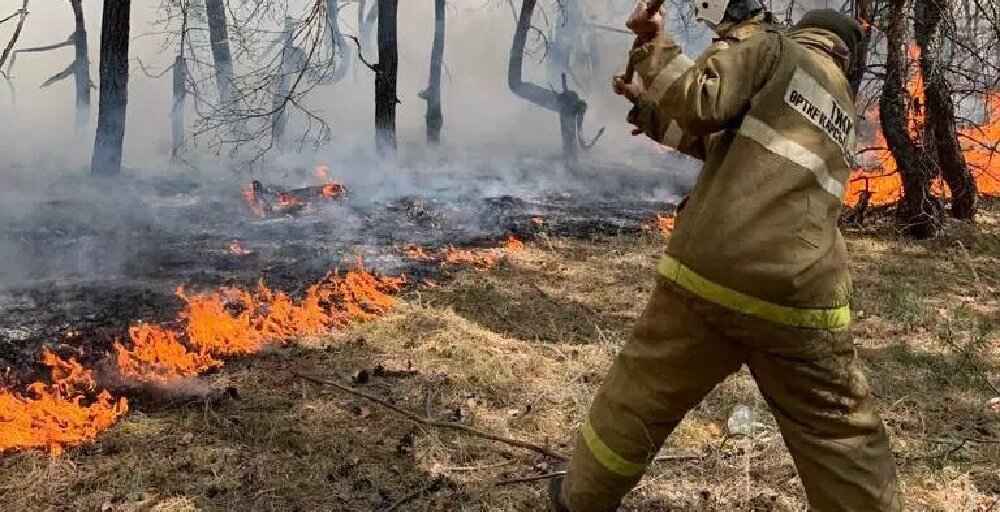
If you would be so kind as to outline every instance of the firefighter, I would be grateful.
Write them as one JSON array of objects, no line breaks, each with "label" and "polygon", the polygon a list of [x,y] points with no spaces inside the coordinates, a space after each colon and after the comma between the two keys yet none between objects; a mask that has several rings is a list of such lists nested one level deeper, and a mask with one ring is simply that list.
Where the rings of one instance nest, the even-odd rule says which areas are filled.
[{"label": "firefighter", "polygon": [[[704,150],[704,168],[658,265],[658,284],[628,343],[621,350],[597,395],[577,437],[575,452],[563,479],[553,480],[550,488],[552,509],[561,512],[603,512],[616,510],[625,494],[637,483],[667,437],[686,413],[719,383],[746,363],[776,419],[804,486],[812,511],[895,512],[903,510],[888,438],[875,407],[850,334],[850,284],[846,246],[836,224],[849,171],[846,161],[854,146],[856,111],[846,72],[853,56],[864,47],[862,30],[854,20],[829,9],[809,12],[787,34],[767,29],[696,62],[680,60],[680,49],[663,30],[659,15],[649,20],[640,4],[629,24],[647,42],[630,56],[641,59],[659,58],[654,87],[643,89],[641,84],[616,84],[616,89],[637,103],[636,129],[657,136],[668,118],[687,137],[714,139]],[[722,22],[729,0],[697,0],[700,8]]]}]

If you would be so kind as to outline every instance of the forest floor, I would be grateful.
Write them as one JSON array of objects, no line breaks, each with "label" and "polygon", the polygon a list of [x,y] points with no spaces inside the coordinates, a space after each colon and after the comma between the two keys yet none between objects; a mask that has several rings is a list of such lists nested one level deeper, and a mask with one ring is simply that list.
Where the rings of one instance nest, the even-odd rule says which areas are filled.
[{"label": "forest floor", "polygon": [[[128,417],[89,446],[73,449],[56,460],[38,452],[0,456],[0,510],[187,511],[205,510],[346,511],[391,510],[479,511],[546,510],[545,482],[497,484],[501,481],[549,473],[554,462],[532,452],[458,432],[415,424],[376,404],[296,377],[299,372],[349,384],[359,370],[368,370],[366,382],[354,388],[414,412],[546,446],[566,453],[592,396],[652,290],[654,266],[665,242],[657,233],[585,241],[542,237],[488,271],[464,270],[451,273],[434,288],[424,287],[405,294],[392,314],[334,337],[304,340],[237,362],[199,380],[210,387],[237,387],[240,399],[215,402],[183,401],[134,407]],[[942,237],[926,242],[903,241],[886,225],[847,231],[855,282],[856,342],[890,434],[909,510],[1000,512],[1000,412],[990,406],[1000,374],[1000,204],[992,204],[975,227],[953,222]],[[776,427],[748,371],[731,376],[690,413],[663,450],[684,456],[657,463],[627,501],[624,510],[805,510],[803,489]],[[751,438],[724,441],[728,414],[737,403],[752,406],[762,424]]]}]

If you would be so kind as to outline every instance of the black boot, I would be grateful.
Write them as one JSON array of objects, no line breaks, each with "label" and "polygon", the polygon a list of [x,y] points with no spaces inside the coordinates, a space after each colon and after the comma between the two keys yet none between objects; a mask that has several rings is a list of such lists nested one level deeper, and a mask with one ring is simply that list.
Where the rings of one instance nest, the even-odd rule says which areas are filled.
[{"label": "black boot", "polygon": [[550,479],[549,485],[550,507],[551,512],[570,512],[569,508],[563,503],[561,491],[563,480],[564,482],[564,475]]}]

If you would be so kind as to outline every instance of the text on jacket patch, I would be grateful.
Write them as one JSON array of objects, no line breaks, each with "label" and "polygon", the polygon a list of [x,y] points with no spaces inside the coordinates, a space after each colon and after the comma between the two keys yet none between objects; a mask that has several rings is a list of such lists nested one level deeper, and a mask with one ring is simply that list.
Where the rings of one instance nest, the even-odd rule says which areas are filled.
[{"label": "text on jacket patch", "polygon": [[854,141],[854,123],[852,114],[847,110],[812,77],[802,69],[797,69],[788,86],[785,96],[785,102],[819,128],[845,152],[851,151]]}]

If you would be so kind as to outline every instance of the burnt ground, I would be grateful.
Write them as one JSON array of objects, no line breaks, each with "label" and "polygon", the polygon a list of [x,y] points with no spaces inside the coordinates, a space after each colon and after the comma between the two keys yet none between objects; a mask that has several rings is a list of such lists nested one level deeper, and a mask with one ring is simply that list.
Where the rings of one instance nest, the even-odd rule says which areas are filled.
[{"label": "burnt ground", "polygon": [[[10,221],[0,226],[0,328],[0,369],[8,367],[8,380],[23,380],[33,375],[39,347],[45,343],[91,364],[103,356],[136,320],[160,322],[174,319],[181,303],[174,293],[178,286],[197,289],[227,285],[250,286],[262,278],[269,286],[297,295],[331,269],[352,267],[360,256],[368,269],[420,278],[440,272],[437,265],[403,259],[401,247],[411,243],[427,247],[494,247],[509,234],[526,240],[555,236],[581,239],[638,232],[656,213],[672,210],[661,176],[629,175],[607,167],[586,169],[560,185],[532,183],[529,176],[502,177],[491,174],[414,176],[388,183],[346,180],[347,198],[314,202],[296,213],[255,216],[244,202],[240,189],[250,178],[207,181],[195,176],[129,177],[113,182],[69,178],[49,185]],[[306,168],[261,179],[277,189],[318,184]],[[241,256],[228,250],[234,240],[253,253]],[[534,163],[521,170],[527,175],[545,173],[545,168],[530,169]]]},{"label": "burnt ground", "polygon": [[[295,377],[298,372],[342,383],[407,411],[568,452],[594,394],[648,298],[665,239],[654,233],[572,238],[540,235],[488,272],[458,267],[438,286],[406,289],[391,314],[332,336],[298,340],[251,357],[228,360],[225,367],[163,393],[174,400],[139,404],[93,443],[69,450],[56,461],[37,450],[0,455],[0,510],[136,512],[255,511],[545,511],[546,481],[510,482],[551,473],[556,461],[526,450],[412,422],[375,403]],[[844,229],[852,260],[856,344],[890,437],[909,512],[997,512],[1000,500],[1000,409],[991,402],[1000,380],[1000,204],[987,204],[975,225],[951,222],[939,239],[916,242],[899,237],[888,223],[875,220],[862,228]],[[802,485],[777,427],[748,370],[729,377],[686,417],[661,453],[673,457],[656,463],[624,504],[623,512],[807,511]],[[727,419],[736,404],[751,406],[756,422],[749,438],[727,438]],[[185,398],[187,387],[239,391],[233,399],[207,400]],[[369,379],[351,379],[366,369]]]}]

